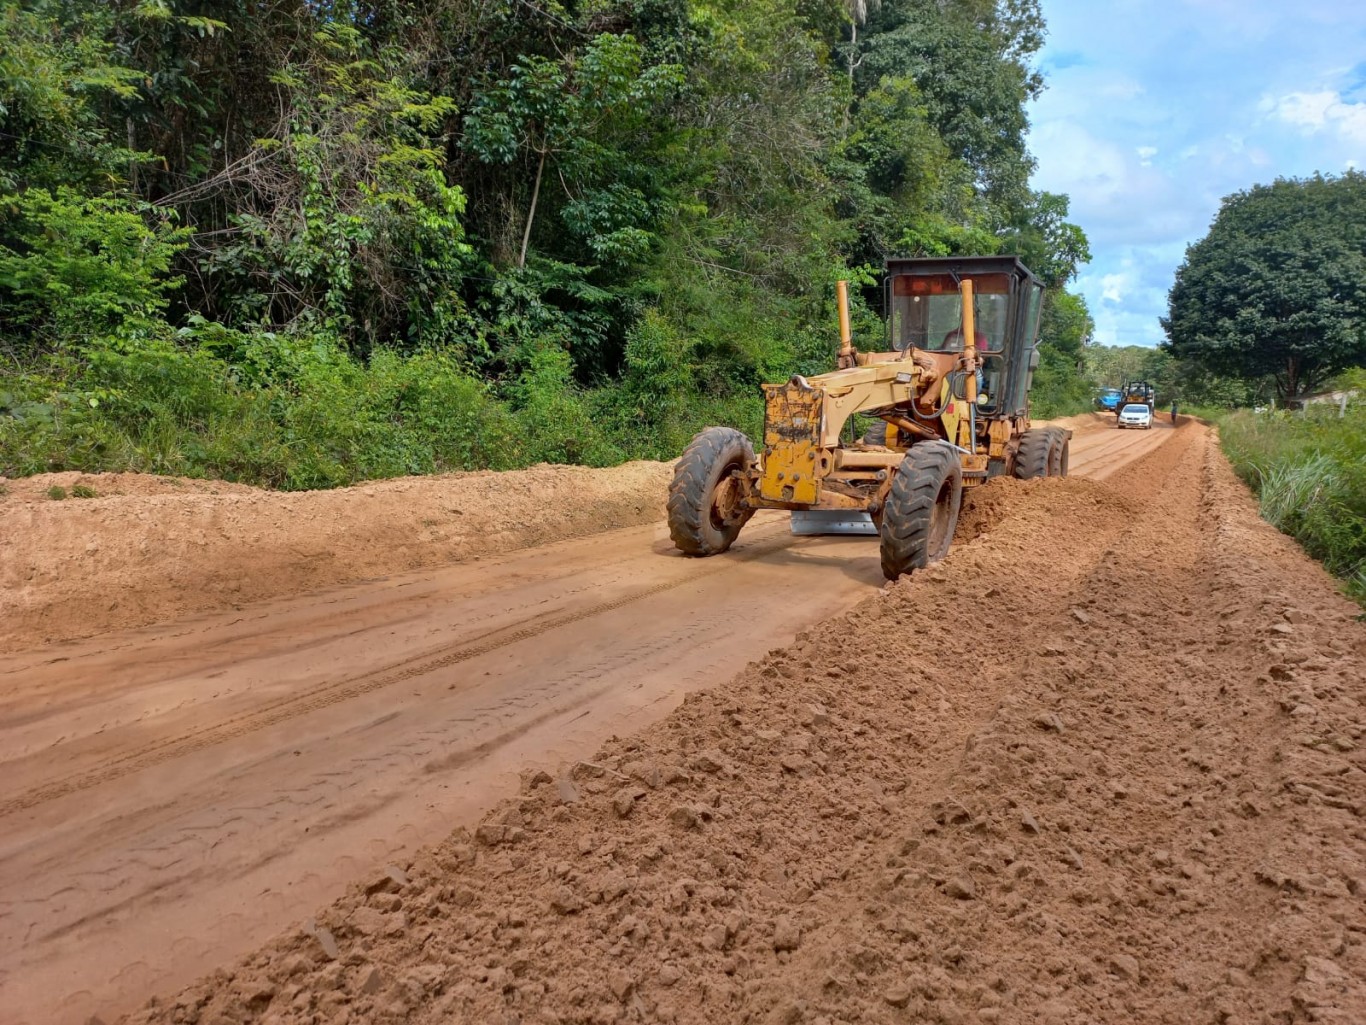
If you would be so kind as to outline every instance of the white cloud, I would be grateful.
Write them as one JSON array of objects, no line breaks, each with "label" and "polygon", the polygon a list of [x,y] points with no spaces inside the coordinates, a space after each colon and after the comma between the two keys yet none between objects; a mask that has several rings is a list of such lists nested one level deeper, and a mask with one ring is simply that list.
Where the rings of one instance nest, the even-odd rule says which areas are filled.
[{"label": "white cloud", "polygon": [[1366,102],[1345,102],[1338,91],[1325,89],[1317,92],[1293,92],[1270,101],[1271,112],[1282,121],[1312,134],[1328,131],[1352,143],[1366,144]]},{"label": "white cloud", "polygon": [[1165,313],[1167,294],[1186,248],[1206,233],[1223,197],[1279,176],[1294,177],[1366,163],[1366,66],[1360,44],[1366,36],[1366,3],[1341,0],[1297,0],[1291,8],[1276,0],[1179,0],[1158,10],[1151,0],[1112,0],[1099,18],[1094,0],[1048,0],[1049,39],[1042,59],[1049,87],[1031,109],[1030,147],[1037,159],[1034,187],[1071,196],[1070,217],[1088,233],[1094,258],[1073,285],[1088,299],[1096,324],[1096,340],[1109,344],[1156,344],[1163,338],[1158,318]]},{"label": "white cloud", "polygon": [[1122,273],[1105,274],[1100,278],[1101,296],[1104,301],[1119,304],[1123,302],[1128,280],[1126,274]]},{"label": "white cloud", "polygon": [[1207,224],[1207,208],[1217,204],[1218,193],[1210,196],[1204,186],[1193,188],[1155,159],[1144,159],[1158,154],[1157,146],[1134,147],[1111,141],[1069,119],[1052,119],[1036,124],[1031,133],[1030,145],[1037,159],[1036,181],[1049,190],[1067,194],[1071,201],[1070,214],[1088,233],[1095,249],[1139,242],[1160,242],[1187,237]]}]

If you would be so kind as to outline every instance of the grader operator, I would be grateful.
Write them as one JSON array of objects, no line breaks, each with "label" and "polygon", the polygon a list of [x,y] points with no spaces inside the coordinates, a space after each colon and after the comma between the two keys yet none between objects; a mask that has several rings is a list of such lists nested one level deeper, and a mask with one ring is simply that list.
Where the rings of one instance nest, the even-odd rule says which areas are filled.
[{"label": "grader operator", "polygon": [[[808,378],[795,375],[783,384],[764,385],[765,417],[762,455],[757,457],[747,436],[731,427],[709,427],[693,438],[676,466],[668,502],[668,521],[674,546],[689,556],[710,556],[727,550],[756,510],[763,508],[848,519],[866,514],[879,533],[882,570],[889,580],[943,558],[950,548],[964,490],[1002,473],[1025,479],[1067,474],[1070,430],[1029,426],[1028,397],[1038,359],[1036,343],[1043,288],[1037,278],[1014,256],[888,260],[885,287],[889,314],[886,351],[861,351],[852,345],[846,282],[838,282],[840,344],[835,371]],[[853,419],[856,413],[879,421],[861,439],[854,436]]]}]

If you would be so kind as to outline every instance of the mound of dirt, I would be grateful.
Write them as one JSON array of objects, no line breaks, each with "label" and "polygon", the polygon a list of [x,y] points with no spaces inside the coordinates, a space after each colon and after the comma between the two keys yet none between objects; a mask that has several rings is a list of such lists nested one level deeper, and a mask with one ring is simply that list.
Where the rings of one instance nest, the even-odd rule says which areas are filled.
[{"label": "mound of dirt", "polygon": [[[398,479],[327,491],[279,494],[236,484],[132,474],[48,474],[6,482],[0,501],[0,651],[9,651],[394,573],[660,519],[671,466],[662,463],[636,462],[605,470],[545,465],[504,473],[472,473]],[[49,498],[53,486],[89,489],[95,497]]]},{"label": "mound of dirt", "polygon": [[130,1017],[129,1022],[813,1022],[1358,1022],[1366,1005],[1366,846],[1361,741],[1365,631],[1325,574],[1262,522],[1203,429],[1192,426],[1109,485],[1072,479],[1011,485],[1009,516],[978,510],[987,535],[769,655],[638,736],[611,742],[591,760],[527,778],[520,797],[406,865],[389,867],[256,955]]},{"label": "mound of dirt", "polygon": [[994,478],[979,486],[964,492],[959,517],[955,531],[955,545],[977,539],[1005,520],[1017,500],[1031,489],[1038,487],[1032,483],[1002,476]]},{"label": "mound of dirt", "polygon": [[86,489],[92,493],[84,497],[147,496],[201,494],[229,494],[248,495],[264,493],[259,489],[233,482],[136,473],[89,473],[78,471],[65,471],[18,478],[0,478],[4,499],[23,501],[44,501],[55,500],[50,493],[53,488],[63,489],[69,498],[81,498],[71,492]]}]

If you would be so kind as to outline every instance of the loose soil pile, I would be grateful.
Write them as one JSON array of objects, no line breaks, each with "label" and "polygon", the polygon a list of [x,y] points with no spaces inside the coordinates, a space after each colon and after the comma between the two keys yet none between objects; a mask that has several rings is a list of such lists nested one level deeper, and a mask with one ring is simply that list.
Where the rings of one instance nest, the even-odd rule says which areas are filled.
[{"label": "loose soil pile", "polygon": [[[133,474],[47,474],[5,482],[0,498],[0,651],[10,651],[410,570],[659,519],[671,467],[663,463],[637,462],[606,470],[546,465],[505,473],[475,473],[399,479],[328,491],[280,494],[235,484]],[[71,495],[78,486],[97,497],[51,499],[47,493],[56,485]]]},{"label": "loose soil pile", "polygon": [[1194,426],[1105,484],[1076,480],[1003,484],[1009,503],[980,505],[949,561],[895,585],[769,656],[640,735],[608,744],[593,760],[527,779],[521,797],[407,865],[391,867],[254,956],[126,1019],[133,1022],[1020,1022],[1359,1022],[1366,1018],[1366,863],[1361,708],[1366,631],[1324,573],[1262,522],[1203,427]]}]

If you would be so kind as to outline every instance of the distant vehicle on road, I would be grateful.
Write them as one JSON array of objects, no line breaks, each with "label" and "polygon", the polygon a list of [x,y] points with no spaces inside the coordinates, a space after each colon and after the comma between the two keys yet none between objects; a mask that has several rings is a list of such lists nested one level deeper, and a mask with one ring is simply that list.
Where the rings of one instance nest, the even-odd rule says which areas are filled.
[{"label": "distant vehicle on road", "polygon": [[1129,404],[1145,404],[1151,413],[1155,408],[1155,399],[1156,395],[1154,387],[1146,381],[1130,381],[1122,385],[1120,390],[1121,398],[1116,408],[1120,408]]},{"label": "distant vehicle on road", "polygon": [[1122,396],[1121,390],[1117,388],[1106,388],[1101,391],[1096,399],[1096,404],[1102,409],[1114,412],[1120,404]]},{"label": "distant vehicle on road", "polygon": [[1152,429],[1152,411],[1148,405],[1136,403],[1131,403],[1124,406],[1119,413],[1116,426],[1120,428],[1137,427],[1147,429]]}]

